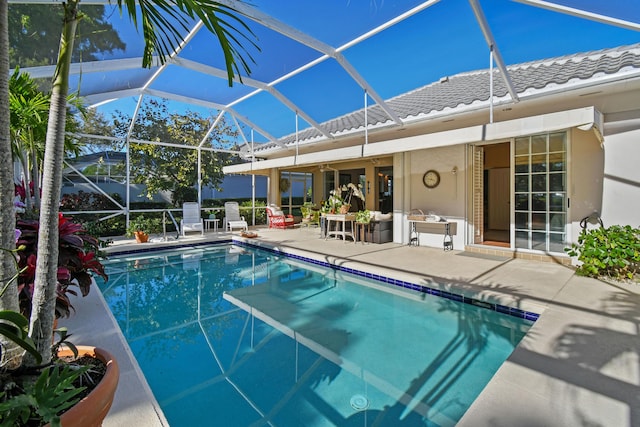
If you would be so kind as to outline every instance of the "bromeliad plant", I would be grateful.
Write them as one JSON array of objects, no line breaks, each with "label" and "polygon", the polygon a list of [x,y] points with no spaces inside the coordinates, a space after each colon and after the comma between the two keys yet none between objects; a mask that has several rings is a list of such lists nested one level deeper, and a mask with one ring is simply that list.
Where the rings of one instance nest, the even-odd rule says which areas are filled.
[{"label": "bromeliad plant", "polygon": [[[106,280],[108,279],[99,256],[99,242],[97,238],[86,233],[81,224],[76,223],[60,214],[58,230],[59,234],[59,243],[56,302],[55,311],[56,317],[68,317],[73,308],[68,295],[77,295],[76,286],[84,297],[88,294],[95,274]],[[30,317],[36,267],[37,253],[37,246],[39,223],[35,220],[18,220],[17,225],[20,235],[17,240],[18,267],[21,271],[18,278],[18,288],[21,312],[26,316]]]}]

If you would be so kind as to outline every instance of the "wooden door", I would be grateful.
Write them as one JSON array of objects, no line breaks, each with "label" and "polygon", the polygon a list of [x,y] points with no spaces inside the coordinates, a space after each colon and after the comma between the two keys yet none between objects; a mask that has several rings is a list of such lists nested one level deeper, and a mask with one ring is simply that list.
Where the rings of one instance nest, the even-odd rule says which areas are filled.
[{"label": "wooden door", "polygon": [[492,230],[509,230],[510,222],[510,208],[509,204],[510,194],[510,173],[509,168],[495,168],[489,170],[487,190],[488,192],[488,228]]}]

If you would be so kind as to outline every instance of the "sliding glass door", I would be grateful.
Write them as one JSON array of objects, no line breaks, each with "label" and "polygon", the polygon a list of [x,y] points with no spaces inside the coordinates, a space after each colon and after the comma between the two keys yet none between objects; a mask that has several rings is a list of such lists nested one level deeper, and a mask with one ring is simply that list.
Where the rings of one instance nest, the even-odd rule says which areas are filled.
[{"label": "sliding glass door", "polygon": [[566,244],[566,230],[568,199],[567,194],[567,134],[563,132],[517,138],[514,143],[514,183],[515,245],[516,249],[523,249],[562,253]]}]

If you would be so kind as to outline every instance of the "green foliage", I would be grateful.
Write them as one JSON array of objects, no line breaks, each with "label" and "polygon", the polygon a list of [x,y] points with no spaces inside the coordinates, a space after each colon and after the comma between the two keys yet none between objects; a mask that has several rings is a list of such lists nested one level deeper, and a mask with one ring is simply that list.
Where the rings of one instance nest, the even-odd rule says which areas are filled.
[{"label": "green foliage", "polygon": [[21,158],[31,151],[35,144],[39,145],[39,150],[42,151],[47,127],[50,102],[50,97],[39,90],[35,82],[28,73],[20,73],[20,69],[16,69],[9,79],[9,97],[11,138],[14,145],[14,154]]},{"label": "green foliage", "polygon": [[[63,19],[63,9],[59,7],[44,7],[36,5],[29,5],[13,4],[9,9],[8,19],[9,47],[9,60],[12,68],[16,66],[29,67],[56,64],[58,51],[44,47],[59,45],[61,26]],[[105,11],[105,6],[91,6],[83,9],[83,18],[78,25],[78,29],[73,54],[73,61],[96,61],[102,58],[98,54],[106,52],[111,53],[116,50],[124,50],[126,46],[110,23],[104,19]]]},{"label": "green foliage", "polygon": [[[42,358],[36,349],[34,342],[28,335],[28,319],[20,313],[10,310],[2,310],[0,313],[0,334],[30,353],[39,364]],[[2,350],[0,345],[0,355]]]},{"label": "green foliage", "polygon": [[148,234],[157,233],[162,231],[160,218],[145,217],[143,214],[138,216],[130,219],[129,226],[127,229],[127,236],[132,237],[136,231],[140,231]]},{"label": "green foliage", "polygon": [[104,238],[99,241],[101,249],[108,246],[114,240],[108,238],[112,236],[119,236],[124,235],[126,231],[125,222],[125,218],[122,216],[113,217],[100,221],[99,219],[100,215],[96,214],[92,215],[88,214],[83,214],[78,216],[87,232],[94,236]]},{"label": "green foliage", "polygon": [[163,201],[152,201],[146,200],[148,201],[138,202],[134,201],[130,202],[130,208],[133,210],[141,210],[162,209],[169,209],[172,207],[171,204]]},{"label": "green foliage", "polygon": [[[60,211],[93,211],[120,210],[109,198],[100,193],[79,191],[78,193],[68,194],[63,195],[60,204]],[[82,224],[85,230],[90,234],[97,237],[116,236],[125,234],[125,220],[123,216],[118,216],[104,220],[100,220],[105,214],[98,214],[84,213],[74,215],[74,219]],[[113,193],[109,196],[122,205],[124,203],[121,197],[118,193]]]},{"label": "green foliage", "polygon": [[564,250],[572,257],[577,256],[581,264],[577,270],[577,274],[592,277],[610,277],[616,279],[625,279],[632,280],[637,279],[640,269],[640,229],[629,226],[615,225],[607,228],[601,227],[589,230],[582,230],[579,236],[578,243]]},{"label": "green foliage", "polygon": [[[267,206],[265,202],[256,200],[255,203],[255,224],[258,225],[267,223],[266,209],[265,211],[264,207]],[[254,210],[251,209],[252,204],[251,200],[240,203],[240,215],[244,216],[248,224],[253,224],[253,220]]]},{"label": "green foliage", "polygon": [[[95,192],[85,192],[81,190],[77,193],[63,195],[60,204],[60,211],[80,211],[103,210],[115,210],[120,208],[103,194]],[[124,203],[121,196],[117,193],[110,194],[115,201],[121,204]]]},{"label": "green foliage", "polygon": [[[161,191],[172,191],[175,206],[181,206],[183,200],[196,200],[192,189],[198,181],[198,147],[208,134],[206,147],[213,142],[231,150],[235,145],[233,140],[238,133],[222,119],[218,121],[212,132],[207,134],[216,119],[212,117],[203,117],[199,112],[187,111],[183,114],[170,112],[166,102],[151,99],[142,105],[133,128],[132,137],[137,140],[162,142],[188,146],[194,148],[184,148],[144,143],[131,143],[130,148],[132,181],[146,185],[149,198]],[[231,153],[217,153],[201,150],[201,177],[203,186],[211,186],[219,190],[224,176],[222,168],[231,163]],[[131,115],[118,111],[114,118],[115,133],[124,138],[128,131],[131,120]]]},{"label": "green foliage", "polygon": [[73,384],[76,379],[86,372],[89,368],[67,365],[55,365],[42,371],[35,382],[25,382],[23,391],[9,398],[5,392],[0,393],[0,424],[16,426],[32,425],[36,413],[44,423],[49,423],[53,426],[60,426],[60,419],[59,414],[76,404],[80,399],[78,395],[84,391],[87,387],[78,387]]},{"label": "green foliage", "polygon": [[192,202],[197,201],[198,195],[197,190],[193,187],[178,187],[173,191],[172,200],[174,206],[182,206],[184,202]]},{"label": "green foliage", "polygon": [[334,213],[338,212],[341,207],[344,203],[341,190],[335,189],[330,191],[330,195],[328,199],[323,203],[321,210],[324,213]]},{"label": "green foliage", "polygon": [[319,225],[320,211],[315,205],[314,203],[310,202],[306,202],[300,208],[302,223],[309,225],[311,224],[315,224]]},{"label": "green foliage", "polygon": [[[38,417],[44,422],[49,422],[53,426],[60,425],[58,414],[69,408],[79,400],[76,396],[83,391],[85,387],[78,387],[72,383],[88,369],[83,368],[56,365],[40,367],[34,370],[0,371],[0,383],[2,387],[0,394],[0,424],[16,426],[30,425]],[[25,350],[33,356],[36,363],[41,363],[42,357],[33,341],[28,335],[29,320],[20,313],[10,310],[2,310],[0,314],[0,334]],[[61,343],[69,344],[77,356],[77,351],[73,345],[65,340],[68,336],[65,328],[59,329],[60,339],[51,349],[56,352]],[[35,382],[31,377],[37,373],[40,368],[40,374]],[[17,274],[6,285],[17,279]],[[1,295],[6,289],[5,285],[0,292]],[[24,272],[23,268],[20,273]]]},{"label": "green foliage", "polygon": [[[242,45],[241,41],[249,42],[250,48],[260,51],[256,43],[257,37],[243,21],[240,14],[231,7],[218,2],[178,1],[156,0],[152,2],[136,2],[132,0],[119,0],[118,4],[123,14],[123,4],[132,23],[137,24],[139,20],[145,36],[145,42],[143,54],[143,67],[150,68],[155,64],[154,60],[158,59],[162,65],[172,55],[177,46],[177,42],[182,40],[185,34],[180,30],[190,28],[191,20],[197,17],[210,32],[214,34],[220,45],[225,62],[229,87],[233,85],[234,75],[242,82],[241,67],[245,74],[250,75],[250,69],[247,61],[254,62],[249,51]],[[171,19],[168,19],[160,13],[161,10],[170,13]]]},{"label": "green foliage", "polygon": [[358,211],[355,216],[355,218],[356,222],[366,224],[370,223],[371,218],[370,211],[366,209],[364,210]]}]

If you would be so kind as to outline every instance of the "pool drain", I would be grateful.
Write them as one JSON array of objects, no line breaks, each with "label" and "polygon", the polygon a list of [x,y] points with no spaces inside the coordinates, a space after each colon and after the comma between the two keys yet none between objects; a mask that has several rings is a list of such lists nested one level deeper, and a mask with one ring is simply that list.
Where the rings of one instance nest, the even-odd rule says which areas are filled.
[{"label": "pool drain", "polygon": [[366,410],[369,406],[369,400],[365,396],[358,394],[355,395],[350,398],[350,403],[353,409],[360,411]]}]

